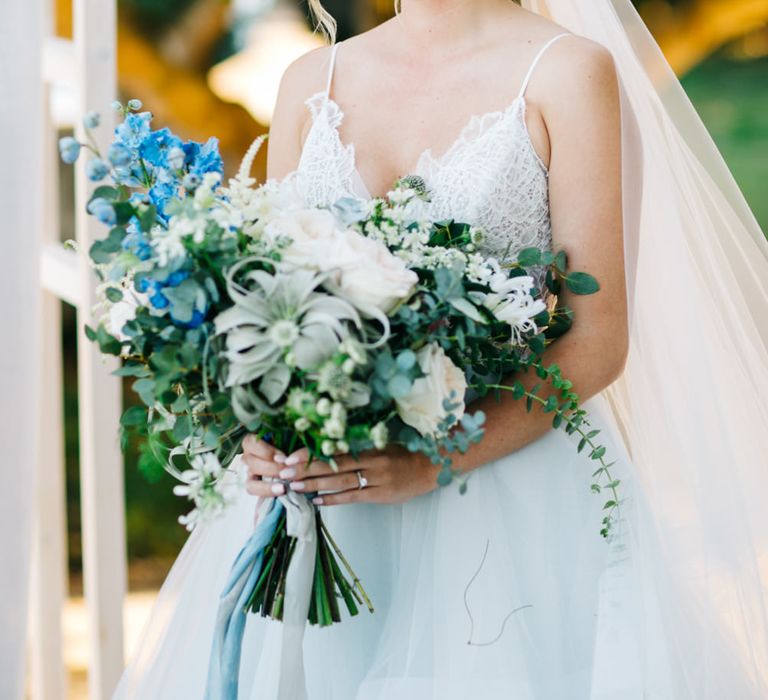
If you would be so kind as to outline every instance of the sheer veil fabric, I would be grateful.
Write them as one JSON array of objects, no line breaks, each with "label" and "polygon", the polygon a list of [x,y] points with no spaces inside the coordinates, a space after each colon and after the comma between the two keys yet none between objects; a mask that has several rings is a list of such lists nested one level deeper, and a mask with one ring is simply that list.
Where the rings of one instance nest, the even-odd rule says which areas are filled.
[{"label": "sheer veil fabric", "polygon": [[646,605],[661,612],[657,622],[667,645],[655,662],[646,648],[647,678],[670,671],[678,686],[676,698],[768,698],[768,618],[766,590],[768,579],[768,286],[768,245],[732,176],[666,60],[629,0],[523,0],[522,5],[609,49],[616,63],[622,95],[625,245],[631,324],[631,350],[624,376],[604,392],[634,464],[638,508],[632,510],[636,572],[646,579]]}]

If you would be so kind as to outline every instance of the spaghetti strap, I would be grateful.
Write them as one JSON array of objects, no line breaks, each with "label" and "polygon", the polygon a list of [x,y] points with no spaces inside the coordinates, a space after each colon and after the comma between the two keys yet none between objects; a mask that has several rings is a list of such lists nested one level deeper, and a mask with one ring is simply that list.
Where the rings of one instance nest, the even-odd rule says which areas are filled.
[{"label": "spaghetti strap", "polygon": [[555,36],[551,39],[542,47],[533,60],[522,84],[518,97],[518,99],[524,95],[533,74],[538,63],[548,48],[558,40],[566,36],[571,36],[571,34],[566,32]]},{"label": "spaghetti strap", "polygon": [[337,50],[340,42],[334,42],[331,48],[331,55],[326,87],[325,94],[326,99],[330,98],[330,93],[335,65],[336,57]]}]

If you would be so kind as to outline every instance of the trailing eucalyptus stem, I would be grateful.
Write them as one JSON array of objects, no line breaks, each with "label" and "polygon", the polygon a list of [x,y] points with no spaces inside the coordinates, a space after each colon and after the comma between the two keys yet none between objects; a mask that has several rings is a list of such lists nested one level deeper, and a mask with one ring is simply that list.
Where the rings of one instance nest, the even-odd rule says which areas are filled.
[{"label": "trailing eucalyptus stem", "polygon": [[545,413],[554,413],[552,424],[554,429],[563,428],[567,434],[577,434],[581,437],[577,449],[580,454],[586,446],[590,448],[589,458],[598,462],[600,466],[592,475],[594,481],[591,486],[592,492],[598,494],[606,490],[611,494],[603,507],[606,512],[603,518],[600,533],[604,538],[608,538],[620,508],[620,499],[618,489],[621,482],[611,474],[611,467],[615,465],[616,461],[606,462],[605,458],[606,450],[605,446],[595,444],[594,439],[601,431],[597,429],[586,430],[590,427],[586,411],[580,407],[578,394],[572,391],[572,382],[562,376],[560,367],[555,363],[546,368],[539,359],[529,366],[534,368],[538,377],[547,382],[560,392],[560,401],[554,394],[545,399],[538,395],[544,383],[538,383],[529,390],[518,380],[511,385],[497,384],[484,384],[487,389],[510,392],[515,400],[526,399],[526,410],[530,413],[535,403],[539,404]]}]

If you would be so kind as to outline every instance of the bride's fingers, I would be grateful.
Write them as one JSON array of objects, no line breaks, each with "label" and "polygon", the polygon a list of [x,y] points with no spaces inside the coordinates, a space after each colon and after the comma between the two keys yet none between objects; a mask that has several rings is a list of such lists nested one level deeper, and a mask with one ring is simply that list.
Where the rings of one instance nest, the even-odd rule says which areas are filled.
[{"label": "bride's fingers", "polygon": [[280,473],[283,468],[283,465],[270,460],[264,459],[257,457],[252,454],[244,453],[242,459],[246,464],[249,477],[254,477],[258,478],[265,477],[280,478]]},{"label": "bride's fingers", "polygon": [[278,481],[270,481],[262,480],[259,476],[247,478],[245,486],[247,493],[251,495],[265,498],[283,495],[285,492],[285,487],[283,483]]},{"label": "bride's fingers", "polygon": [[334,458],[336,466],[332,466],[330,463],[320,460],[314,460],[308,463],[309,453],[305,447],[287,456],[285,463],[285,467],[281,473],[281,478],[302,480],[305,478],[326,475],[336,474],[342,472],[355,471],[358,467],[354,466],[355,460],[342,457]]},{"label": "bride's fingers", "polygon": [[290,482],[288,489],[299,492],[338,491],[355,489],[359,489],[359,480],[356,472],[342,472],[325,476],[309,476],[296,481]]},{"label": "bride's fingers", "polygon": [[244,454],[259,458],[265,460],[272,460],[277,462],[281,462],[285,461],[285,455],[274,446],[259,438],[252,434],[248,434],[243,440],[242,447]]}]

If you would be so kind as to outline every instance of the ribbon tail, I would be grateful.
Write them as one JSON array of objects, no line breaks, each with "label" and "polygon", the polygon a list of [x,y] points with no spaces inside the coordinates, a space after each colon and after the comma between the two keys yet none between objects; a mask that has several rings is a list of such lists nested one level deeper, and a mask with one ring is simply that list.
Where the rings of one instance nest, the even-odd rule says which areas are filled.
[{"label": "ribbon tail", "polygon": [[297,539],[286,576],[280,656],[277,700],[306,700],[307,695],[303,654],[303,640],[308,616],[316,561],[317,543],[316,518],[315,509],[303,495],[289,494],[280,499],[286,509],[286,529],[288,534]]},{"label": "ribbon tail", "polygon": [[274,534],[284,506],[278,501],[264,501],[258,525],[237,556],[221,596],[214,632],[206,684],[205,700],[237,700],[242,643],[247,617],[245,605],[258,579],[262,568],[264,551]]}]

